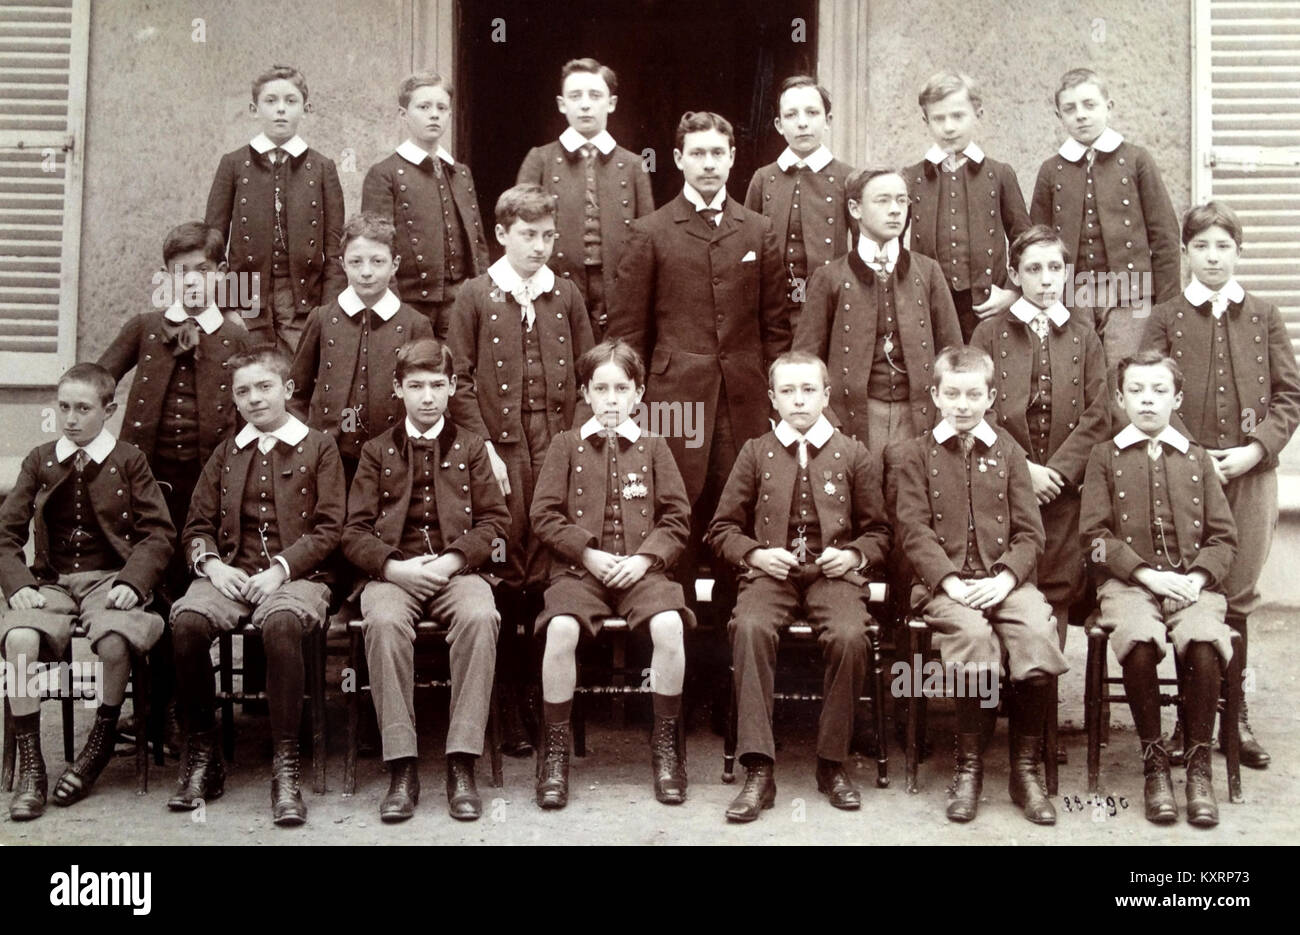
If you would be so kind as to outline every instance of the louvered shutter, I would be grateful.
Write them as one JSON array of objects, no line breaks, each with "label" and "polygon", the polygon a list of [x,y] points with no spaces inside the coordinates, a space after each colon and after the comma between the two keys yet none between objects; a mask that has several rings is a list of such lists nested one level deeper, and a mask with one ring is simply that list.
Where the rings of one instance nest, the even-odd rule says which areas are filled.
[{"label": "louvered shutter", "polygon": [[0,385],[54,385],[59,374],[75,361],[77,295],[89,16],[89,0],[0,0]]},{"label": "louvered shutter", "polygon": [[1300,4],[1294,2],[1246,2],[1242,0],[1197,0],[1198,92],[1199,133],[1198,200],[1221,199],[1238,211],[1245,229],[1245,247],[1237,272],[1242,283],[1257,295],[1281,307],[1294,345],[1300,354]]}]

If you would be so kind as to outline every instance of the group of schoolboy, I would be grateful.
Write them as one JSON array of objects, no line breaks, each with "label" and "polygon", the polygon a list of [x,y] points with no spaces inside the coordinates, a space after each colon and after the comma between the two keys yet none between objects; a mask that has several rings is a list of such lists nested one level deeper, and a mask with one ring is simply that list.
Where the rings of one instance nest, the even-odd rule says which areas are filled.
[{"label": "group of schoolboy", "polygon": [[[335,165],[296,135],[309,101],[303,75],[280,65],[255,79],[251,107],[262,132],[220,161],[203,221],[176,226],[162,246],[174,302],[131,317],[98,362],[74,365],[57,386],[62,437],[31,450],[0,513],[0,643],[7,663],[59,660],[80,618],[105,676],[91,736],[49,795],[60,806],[85,798],[112,755],[133,655],[148,652],[170,626],[184,753],[171,809],[194,809],[223,793],[210,648],[216,635],[252,623],[265,645],[275,823],[305,822],[298,739],[305,685],[303,639],[342,600],[358,610],[389,788],[379,807],[384,821],[409,819],[419,799],[412,649],[418,620],[444,624],[452,671],[446,785],[450,815],[472,821],[483,810],[475,781],[495,679],[511,707],[528,667],[498,665],[499,632],[530,621],[543,644],[536,800],[543,809],[567,804],[576,648],[615,613],[651,636],[653,792],[665,804],[687,798],[681,692],[699,568],[713,562],[715,610],[729,622],[743,787],[725,816],[749,822],[775,803],[772,709],[778,633],[796,615],[816,628],[826,667],[815,780],[836,808],[861,807],[849,767],[855,706],[868,669],[866,581],[887,578],[934,631],[943,662],[1008,680],[1012,800],[1037,824],[1056,820],[1041,777],[1042,739],[1069,621],[1096,603],[1122,671],[1141,746],[1148,819],[1177,820],[1155,668],[1170,641],[1181,663],[1188,820],[1217,824],[1209,755],[1221,679],[1234,652],[1242,654],[1277,508],[1276,459],[1300,421],[1300,375],[1277,308],[1247,293],[1233,276],[1243,232],[1231,208],[1215,202],[1188,211],[1180,232],[1153,158],[1107,125],[1113,104],[1095,72],[1068,71],[1054,97],[1067,142],[1041,166],[1028,212],[1013,171],[973,142],[983,103],[970,77],[938,73],[918,98],[934,146],[910,168],[854,170],[826,149],[830,95],[810,77],[783,83],[775,125],[789,146],[752,177],[743,205],[726,194],[735,138],[729,121],[709,111],[682,115],[673,152],[685,186],[656,210],[642,161],[606,129],[618,100],[615,73],[589,58],[564,65],[557,105],[569,126],[557,140],[531,150],[496,206],[495,236],[505,255],[491,265],[471,173],[439,144],[450,123],[452,88],[435,73],[404,80],[397,103],[409,137],[365,176],[361,212],[346,221]],[[37,699],[6,689],[19,751],[12,820],[41,816],[48,796]],[[988,712],[977,697],[959,697],[950,820],[971,821],[979,807]],[[1135,272],[1138,291],[1062,305],[1072,270],[1105,282]],[[640,414],[697,406],[703,434],[649,434]],[[230,273],[255,274],[261,288],[244,307],[218,307],[215,282]],[[119,440],[107,431],[118,380],[134,369]],[[1242,761],[1268,765],[1242,708]],[[1180,240],[1192,277],[1180,294]]]}]

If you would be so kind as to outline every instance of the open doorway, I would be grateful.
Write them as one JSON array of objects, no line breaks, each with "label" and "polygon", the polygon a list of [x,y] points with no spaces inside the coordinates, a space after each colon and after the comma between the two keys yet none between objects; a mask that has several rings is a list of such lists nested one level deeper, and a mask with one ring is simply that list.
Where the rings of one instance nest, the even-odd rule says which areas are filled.
[{"label": "open doorway", "polygon": [[816,74],[816,0],[763,4],[745,0],[579,0],[546,6],[531,0],[497,0],[487,3],[458,3],[457,110],[457,158],[470,164],[478,186],[481,210],[489,228],[496,197],[511,184],[528,149],[556,138],[567,125],[554,104],[561,66],[572,57],[594,57],[618,74],[618,105],[608,127],[620,144],[633,151],[653,150],[655,170],[651,176],[656,206],[674,198],[683,181],[671,158],[677,121],[685,110],[712,110],[731,120],[736,132],[736,160],[728,184],[729,195],[742,201],[752,172],[778,155],[785,143],[773,128],[777,88],[788,74]]}]

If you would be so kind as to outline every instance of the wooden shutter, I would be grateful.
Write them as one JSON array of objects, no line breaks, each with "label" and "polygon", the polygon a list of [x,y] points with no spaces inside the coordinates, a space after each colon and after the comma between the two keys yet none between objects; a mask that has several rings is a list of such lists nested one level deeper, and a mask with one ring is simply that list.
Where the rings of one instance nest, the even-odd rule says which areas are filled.
[{"label": "wooden shutter", "polygon": [[1238,211],[1245,229],[1245,249],[1237,270],[1241,282],[1252,292],[1282,308],[1294,346],[1300,354],[1300,5],[1295,2],[1249,2],[1245,0],[1196,0],[1197,140],[1196,202],[1221,199]]},{"label": "wooden shutter", "polygon": [[53,385],[60,373],[75,361],[77,295],[89,15],[89,0],[0,0],[0,386]]}]

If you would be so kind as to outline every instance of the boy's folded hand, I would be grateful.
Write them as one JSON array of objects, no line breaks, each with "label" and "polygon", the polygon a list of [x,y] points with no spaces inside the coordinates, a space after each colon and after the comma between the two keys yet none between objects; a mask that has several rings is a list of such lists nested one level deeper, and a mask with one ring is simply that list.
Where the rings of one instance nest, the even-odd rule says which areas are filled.
[{"label": "boy's folded hand", "polygon": [[586,570],[604,585],[609,586],[611,577],[615,574],[619,565],[619,559],[611,553],[589,547],[584,550],[582,563]]},{"label": "boy's folded hand", "polygon": [[108,594],[106,602],[109,609],[130,610],[136,607],[140,600],[139,596],[133,588],[124,584],[115,584]]},{"label": "boy's folded hand", "polygon": [[203,564],[203,571],[217,590],[224,596],[232,600],[241,600],[245,598],[244,590],[249,579],[243,571],[228,565],[215,558],[210,558]]},{"label": "boy's folded hand", "polygon": [[606,583],[608,587],[615,589],[624,589],[632,586],[642,579],[650,567],[652,560],[649,556],[638,554],[624,558],[617,562],[614,572]]},{"label": "boy's folded hand", "polygon": [[35,587],[27,586],[16,591],[9,599],[10,608],[16,610],[25,610],[40,609],[44,607],[46,602],[45,598]]},{"label": "boy's folded hand", "polygon": [[760,549],[752,550],[745,558],[748,565],[764,574],[779,580],[785,580],[791,570],[798,566],[798,559],[789,551],[783,548]]},{"label": "boy's folded hand", "polygon": [[279,562],[273,562],[269,568],[247,579],[243,589],[245,599],[254,604],[260,604],[264,601],[281,585],[287,580],[287,575]]},{"label": "boy's folded hand", "polygon": [[982,610],[997,606],[1009,595],[1016,585],[1016,578],[1011,572],[1004,570],[992,577],[981,579],[970,582],[965,601],[970,608]]},{"label": "boy's folded hand", "polygon": [[817,559],[815,564],[820,567],[824,576],[828,578],[839,578],[855,568],[861,559],[856,551],[848,549],[838,549],[829,547],[824,549],[822,553]]}]

